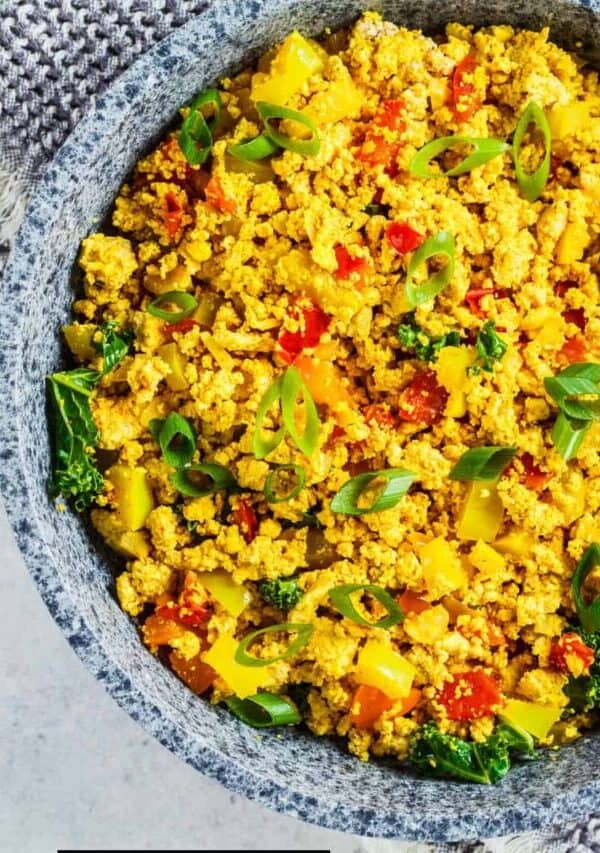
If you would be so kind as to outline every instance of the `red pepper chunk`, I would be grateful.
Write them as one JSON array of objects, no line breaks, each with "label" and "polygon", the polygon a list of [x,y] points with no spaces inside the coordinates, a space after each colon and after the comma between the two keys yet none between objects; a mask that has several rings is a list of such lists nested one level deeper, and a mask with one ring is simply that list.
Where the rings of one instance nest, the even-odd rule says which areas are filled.
[{"label": "red pepper chunk", "polygon": [[503,289],[487,287],[475,289],[468,291],[465,296],[465,301],[472,313],[481,318],[485,318],[487,315],[483,310],[480,303],[485,296],[490,295],[496,298],[505,298],[510,296],[511,291],[507,289]]},{"label": "red pepper chunk", "polygon": [[552,476],[551,474],[542,471],[540,467],[535,463],[531,454],[526,452],[520,458],[524,468],[522,479],[523,484],[528,488],[532,490],[538,491],[543,489]]},{"label": "red pepper chunk", "polygon": [[384,428],[394,429],[397,425],[397,419],[389,408],[383,405],[373,404],[369,404],[364,408],[363,413],[365,420],[368,424],[376,424]]},{"label": "red pepper chunk", "polygon": [[184,334],[188,332],[196,326],[200,325],[199,323],[191,318],[185,318],[175,323],[163,325],[163,331],[168,340],[172,341],[175,333]]},{"label": "red pepper chunk", "polygon": [[423,241],[423,236],[406,223],[392,222],[386,227],[386,237],[391,246],[400,254],[405,254],[414,251]]},{"label": "red pepper chunk", "polygon": [[503,701],[497,682],[482,670],[473,670],[455,674],[450,681],[445,683],[437,698],[439,702],[444,708],[449,719],[457,721],[471,721],[494,713]]},{"label": "red pepper chunk", "polygon": [[586,645],[576,633],[565,633],[551,644],[549,656],[549,663],[555,670],[575,676],[587,674],[595,659],[595,653],[593,649]]},{"label": "red pepper chunk", "polygon": [[447,391],[438,383],[436,373],[430,369],[418,371],[411,383],[403,391],[400,398],[399,418],[414,423],[422,423],[430,426],[438,422],[442,417],[449,396]]},{"label": "red pepper chunk", "polygon": [[559,359],[570,364],[580,362],[586,361],[588,354],[587,344],[585,339],[581,334],[567,340],[559,352]]},{"label": "red pepper chunk", "polygon": [[[402,118],[401,113],[405,106],[404,102],[399,99],[389,99],[382,101],[372,121],[373,127],[368,130],[363,143],[356,156],[360,160],[371,166],[382,165],[393,173],[394,162],[399,149],[399,143],[390,137],[394,134],[400,133],[406,128],[406,124]],[[385,131],[392,132],[386,135]]]},{"label": "red pepper chunk", "polygon": [[[321,337],[327,330],[331,322],[331,316],[322,311],[320,307],[314,304],[302,310],[302,320],[303,328],[294,332],[284,330],[280,335],[278,341],[281,350],[280,355],[286,363],[291,364],[299,353],[306,348],[315,347],[319,342]],[[298,318],[297,312],[294,316]]]},{"label": "red pepper chunk", "polygon": [[247,544],[250,544],[256,536],[258,529],[258,521],[255,513],[253,509],[245,499],[240,499],[237,507],[233,513],[233,522],[238,525],[243,536]]},{"label": "red pepper chunk", "polygon": [[212,607],[207,598],[207,594],[203,587],[199,585],[193,572],[186,572],[183,588],[178,601],[169,601],[158,607],[155,612],[155,616],[174,621],[188,628],[197,628],[206,622],[212,614]]},{"label": "red pepper chunk", "polygon": [[352,256],[343,245],[337,245],[334,250],[336,255],[337,267],[335,274],[338,279],[348,279],[353,272],[363,272],[367,262],[365,258]]},{"label": "red pepper chunk", "polygon": [[472,74],[477,66],[474,56],[468,55],[456,65],[452,77],[451,91],[450,96],[451,108],[456,120],[460,122],[468,120],[479,108],[481,105],[480,97],[475,93],[475,87],[473,83],[465,82],[464,77],[468,74]]},{"label": "red pepper chunk", "polygon": [[183,207],[175,194],[168,191],[165,195],[165,205],[163,213],[163,219],[170,239],[174,240],[181,228],[182,223]]}]

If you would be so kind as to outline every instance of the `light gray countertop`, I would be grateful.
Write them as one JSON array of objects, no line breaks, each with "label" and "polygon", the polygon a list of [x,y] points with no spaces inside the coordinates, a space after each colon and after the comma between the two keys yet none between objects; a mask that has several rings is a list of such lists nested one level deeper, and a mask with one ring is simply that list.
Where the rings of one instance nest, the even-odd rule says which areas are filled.
[{"label": "light gray countertop", "polygon": [[146,733],[118,707],[80,663],[51,618],[28,575],[14,542],[3,508],[0,508],[0,563],[2,575],[3,601],[0,635],[0,847],[1,853],[54,853],[59,848],[208,849],[330,849],[338,853],[363,853],[380,845],[312,826],[272,812],[225,790],[176,758]]}]

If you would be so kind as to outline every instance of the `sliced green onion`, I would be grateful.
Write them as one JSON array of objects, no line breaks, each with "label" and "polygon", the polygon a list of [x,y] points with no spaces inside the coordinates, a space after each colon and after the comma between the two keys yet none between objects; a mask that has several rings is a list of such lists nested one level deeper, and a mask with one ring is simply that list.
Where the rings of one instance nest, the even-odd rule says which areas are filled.
[{"label": "sliced green onion", "polygon": [[[320,422],[314,401],[307,387],[296,368],[292,366],[287,369],[282,379],[281,392],[281,404],[283,421],[286,429],[292,439],[299,449],[308,457],[312,456],[318,444]],[[300,393],[304,401],[305,417],[304,433],[299,432],[296,424],[297,402]]]},{"label": "sliced green onion", "polygon": [[578,617],[584,629],[593,633],[600,630],[600,596],[596,597],[589,605],[585,603],[582,593],[583,584],[592,570],[600,565],[600,545],[594,542],[587,549],[577,566],[573,575],[571,585],[572,595]]},{"label": "sliced green onion", "polygon": [[591,425],[591,421],[587,420],[578,420],[569,418],[564,412],[559,412],[553,428],[551,437],[556,450],[566,463],[576,456]]},{"label": "sliced green onion", "polygon": [[270,156],[279,150],[279,146],[275,143],[266,135],[263,133],[255,137],[244,142],[231,145],[227,148],[228,153],[234,157],[242,161],[249,162],[258,161]]},{"label": "sliced green onion", "polygon": [[[397,505],[416,478],[416,473],[400,468],[392,468],[357,475],[345,483],[333,498],[330,505],[331,510],[338,513],[359,516],[369,513],[384,511]],[[358,503],[359,498],[372,482],[380,477],[386,480],[385,488],[375,499],[371,505],[365,508],[359,508]]]},{"label": "sliced green onion", "polygon": [[[521,194],[526,200],[533,202],[541,195],[547,182],[549,174],[551,157],[551,130],[544,111],[534,102],[530,102],[518,120],[513,139],[513,158],[517,181]],[[520,155],[523,138],[528,128],[533,122],[540,130],[544,138],[545,150],[544,158],[537,169],[531,173],[525,172],[520,160]]]},{"label": "sliced green onion", "polygon": [[[184,291],[169,291],[159,296],[150,302],[146,309],[149,314],[169,323],[175,323],[189,316],[196,310],[198,303],[194,296]],[[173,304],[182,309],[178,312],[170,311],[163,308],[163,306]]]},{"label": "sliced green onion", "polygon": [[[302,155],[313,156],[317,154],[320,148],[320,143],[317,128],[312,120],[300,112],[281,106],[261,101],[256,103],[256,108],[264,124],[264,132],[269,139],[278,146],[295,152]],[[300,123],[311,131],[311,139],[292,138],[282,133],[273,126],[272,120],[290,120]]]},{"label": "sliced green onion", "polygon": [[176,468],[183,467],[190,462],[196,449],[196,434],[194,429],[187,419],[172,411],[164,422],[158,436],[158,441],[164,458],[166,462]]},{"label": "sliced green onion", "polygon": [[[414,155],[409,166],[410,173],[418,177],[427,178],[453,177],[464,174],[502,154],[508,149],[509,145],[500,139],[492,138],[477,138],[458,136],[448,136],[435,139],[425,145]],[[435,172],[428,168],[432,159],[457,145],[472,145],[473,151],[462,159],[456,166],[445,172]]]},{"label": "sliced green onion", "polygon": [[160,433],[165,422],[165,418],[154,418],[149,421],[148,428],[151,435],[156,444],[160,445]]},{"label": "sliced green onion", "polygon": [[[276,467],[267,477],[264,486],[264,491],[265,499],[270,503],[277,503],[290,501],[296,497],[302,490],[305,484],[306,478],[306,471],[302,466],[293,464],[284,464]],[[296,485],[288,492],[282,495],[278,492],[277,483],[283,471],[293,471],[297,481]]]},{"label": "sliced green onion", "polygon": [[[381,586],[369,584],[347,584],[332,588],[328,594],[332,603],[342,615],[364,626],[382,628],[390,628],[404,620],[405,614],[389,593]],[[368,592],[388,610],[388,615],[375,622],[367,621],[356,609],[350,596],[359,590],[363,592]]]},{"label": "sliced green onion", "polygon": [[283,696],[266,692],[260,692],[253,696],[242,699],[233,696],[226,699],[226,704],[233,714],[246,724],[255,728],[264,728],[285,725],[293,725],[301,722],[302,718],[295,704]]},{"label": "sliced green onion", "polygon": [[[251,667],[262,667],[294,656],[308,644],[314,630],[314,625],[309,623],[281,623],[256,630],[245,636],[240,642],[235,654],[235,660],[238,664]],[[297,633],[296,639],[292,641],[286,650],[282,655],[269,659],[260,659],[248,654],[248,649],[257,638],[265,634],[278,632]]]},{"label": "sliced green onion", "polygon": [[[178,143],[182,152],[191,165],[199,165],[203,164],[211,152],[213,141],[213,131],[219,119],[222,105],[220,95],[216,89],[211,88],[202,93],[195,98],[190,107],[190,111],[183,123],[178,138]],[[215,113],[214,117],[207,122],[201,110],[202,105],[213,104]]]},{"label": "sliced green onion", "polygon": [[272,406],[277,402],[281,407],[281,400],[282,378],[280,377],[271,384],[263,396],[258,406],[252,444],[253,452],[256,459],[263,459],[277,447],[283,439],[286,433],[286,428],[283,424],[274,434],[267,438],[263,435],[262,426],[267,415]]},{"label": "sliced green onion", "polygon": [[[454,273],[455,259],[455,243],[453,235],[446,231],[442,231],[427,239],[412,255],[408,265],[405,292],[409,307],[414,308],[432,299],[444,289],[450,282]],[[448,259],[444,267],[421,284],[415,284],[413,280],[418,267],[436,255],[443,255]]]},{"label": "sliced green onion", "polygon": [[[584,421],[596,420],[600,418],[600,389],[597,384],[600,380],[600,364],[582,362],[570,365],[554,377],[547,377],[544,381],[545,389],[569,418]],[[581,397],[591,397],[596,399],[581,399]]]},{"label": "sliced green onion", "polygon": [[[182,467],[171,475],[171,481],[181,494],[187,497],[203,497],[219,491],[231,492],[238,490],[238,484],[229,470],[224,466],[214,463],[202,463]],[[191,480],[189,475],[194,472],[201,473],[207,476],[213,482],[207,487],[202,487],[196,484]]]},{"label": "sliced green onion", "polygon": [[469,449],[461,456],[452,469],[449,476],[450,480],[467,481],[495,480],[504,470],[517,453],[518,448],[503,446],[483,446]]}]

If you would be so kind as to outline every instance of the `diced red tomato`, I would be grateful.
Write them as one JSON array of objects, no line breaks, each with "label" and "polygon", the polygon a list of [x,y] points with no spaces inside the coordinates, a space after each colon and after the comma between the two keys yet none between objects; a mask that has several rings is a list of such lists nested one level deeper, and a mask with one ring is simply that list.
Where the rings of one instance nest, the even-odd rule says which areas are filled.
[{"label": "diced red tomato", "polygon": [[522,481],[525,486],[532,490],[538,491],[542,490],[551,478],[552,475],[544,471],[535,463],[531,453],[526,452],[521,455],[520,459],[524,469],[522,476]]},{"label": "diced red tomato", "polygon": [[360,273],[364,272],[368,262],[365,258],[352,256],[344,246],[339,245],[335,247],[335,251],[337,266],[335,273],[336,278],[341,279],[348,279],[352,273]]},{"label": "diced red tomato", "polygon": [[551,644],[549,659],[550,665],[558,671],[577,676],[588,673],[595,659],[595,651],[585,644],[579,635],[572,633],[565,633]]},{"label": "diced red tomato", "polygon": [[404,613],[413,613],[418,614],[423,612],[431,607],[430,603],[416,595],[415,593],[408,589],[407,589],[395,599]]},{"label": "diced red tomato", "polygon": [[400,407],[398,411],[399,417],[404,420],[415,423],[423,423],[430,426],[436,423],[442,418],[449,396],[447,391],[438,383],[436,373],[430,369],[424,369],[417,373],[410,384],[402,392],[400,398]]},{"label": "diced red tomato", "polygon": [[400,254],[405,254],[414,251],[423,241],[423,236],[406,223],[392,222],[386,227],[386,237],[391,246]]},{"label": "diced red tomato", "polygon": [[167,339],[172,341],[175,333],[184,334],[188,332],[196,326],[200,325],[199,323],[191,318],[185,318],[175,323],[167,324],[163,324],[163,330]]},{"label": "diced red tomato", "polygon": [[372,167],[380,165],[393,172],[394,163],[399,150],[399,142],[393,138],[395,134],[401,133],[405,129],[406,125],[400,114],[405,104],[399,99],[383,100],[372,122],[372,126],[367,132],[363,143],[356,156],[361,161]]},{"label": "diced red tomato", "polygon": [[219,211],[224,213],[235,214],[237,211],[237,205],[235,201],[225,195],[221,182],[218,177],[212,176],[204,189],[206,201]]},{"label": "diced red tomato", "polygon": [[455,674],[450,681],[445,683],[437,698],[440,703],[445,709],[449,719],[459,721],[468,721],[478,719],[493,713],[498,709],[502,702],[502,698],[497,681],[482,670],[473,670]]},{"label": "diced red tomato", "polygon": [[463,80],[466,75],[472,75],[477,65],[473,56],[467,55],[455,68],[452,77],[450,96],[450,103],[452,111],[456,120],[460,122],[468,120],[481,106],[481,101],[475,90],[474,84]]},{"label": "diced red tomato", "polygon": [[172,651],[169,657],[169,661],[173,670],[184,683],[196,694],[200,695],[208,690],[218,675],[209,665],[203,662],[200,655],[195,656],[188,660],[176,651]]},{"label": "diced red tomato", "polygon": [[585,312],[583,308],[571,308],[563,311],[562,315],[566,322],[574,324],[583,332],[586,327],[586,323]]},{"label": "diced red tomato", "polygon": [[372,424],[376,424],[384,428],[394,429],[397,425],[397,419],[388,406],[376,404],[368,404],[363,410],[363,415],[367,423]]},{"label": "diced red tomato", "polygon": [[175,194],[168,191],[165,195],[165,206],[163,212],[163,218],[167,231],[168,235],[171,240],[175,239],[182,226],[183,206]]},{"label": "diced red tomato", "polygon": [[588,354],[587,344],[585,338],[581,334],[567,340],[559,352],[559,360],[570,364],[580,362],[586,361]]},{"label": "diced red tomato", "polygon": [[503,288],[488,288],[475,289],[468,291],[465,297],[465,301],[472,312],[477,316],[483,318],[487,316],[480,304],[482,299],[487,295],[491,295],[496,298],[505,298],[510,296],[511,291]]},{"label": "diced red tomato", "polygon": [[207,622],[212,614],[212,607],[209,601],[205,590],[198,582],[193,572],[187,572],[184,579],[184,584],[178,601],[169,601],[156,608],[155,615],[162,618],[172,620],[188,628],[197,628]]},{"label": "diced red tomato", "polygon": [[[322,311],[320,307],[314,304],[302,310],[302,328],[294,332],[284,330],[280,335],[278,341],[282,351],[280,354],[286,363],[291,364],[299,353],[306,348],[315,347],[319,342],[321,337],[327,330],[331,322],[331,316]],[[297,312],[293,312],[294,319],[299,319]]]},{"label": "diced red tomato", "polygon": [[360,728],[367,729],[371,728],[384,711],[389,710],[394,704],[393,700],[377,688],[365,685],[362,685],[357,688],[352,697],[351,704],[350,720],[352,724]]},{"label": "diced red tomato", "polygon": [[234,523],[238,525],[247,544],[250,544],[254,539],[258,530],[258,521],[255,512],[248,502],[244,499],[239,499],[237,508],[233,512],[233,517]]}]

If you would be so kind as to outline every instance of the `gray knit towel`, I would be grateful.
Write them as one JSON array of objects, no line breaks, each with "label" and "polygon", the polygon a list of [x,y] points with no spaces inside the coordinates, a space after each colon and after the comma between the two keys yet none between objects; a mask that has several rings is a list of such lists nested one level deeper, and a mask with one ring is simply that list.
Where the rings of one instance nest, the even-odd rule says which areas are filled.
[{"label": "gray knit towel", "polygon": [[[22,217],[27,199],[41,171],[74,126],[107,86],[144,51],[197,14],[208,4],[202,0],[34,0],[17,0],[2,4],[0,23],[0,269]],[[548,832],[463,844],[434,846],[374,840],[363,840],[360,849],[373,853],[423,853],[427,851],[458,851],[468,853],[600,853],[600,819],[594,819]]]}]

